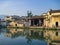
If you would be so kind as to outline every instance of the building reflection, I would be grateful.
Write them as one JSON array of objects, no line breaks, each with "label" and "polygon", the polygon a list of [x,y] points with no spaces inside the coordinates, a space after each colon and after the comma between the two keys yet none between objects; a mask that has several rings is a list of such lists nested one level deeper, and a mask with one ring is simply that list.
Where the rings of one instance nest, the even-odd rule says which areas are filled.
[{"label": "building reflection", "polygon": [[29,30],[27,37],[30,37],[32,39],[39,39],[43,38],[43,31],[39,30]]},{"label": "building reflection", "polygon": [[38,39],[43,38],[43,31],[39,30],[38,31],[36,30],[30,30],[18,29],[7,29],[4,34],[6,37],[12,37],[10,38],[21,36],[26,36],[27,39],[28,37],[32,39]]},{"label": "building reflection", "polygon": [[45,30],[44,33],[45,40],[47,41],[48,45],[60,45],[60,30]]},{"label": "building reflection", "polygon": [[24,35],[23,30],[24,29],[10,29],[6,30],[6,31],[4,35],[7,37],[14,38],[20,37],[18,36],[23,36]]},{"label": "building reflection", "polygon": [[43,31],[39,30],[29,30],[27,35],[26,33],[26,35],[27,43],[30,44],[31,44],[33,39],[36,40],[44,40],[43,35]]},{"label": "building reflection", "polygon": [[30,44],[31,44],[33,39],[41,40],[45,40],[43,38],[43,31],[39,30],[30,30],[18,29],[7,29],[5,33],[4,32],[5,37],[14,38],[20,37],[21,36],[25,36],[26,40],[27,38],[27,43]]},{"label": "building reflection", "polygon": [[43,30],[45,31],[39,30],[30,30],[18,29],[8,29],[2,30],[0,29],[1,30],[0,33],[3,32],[5,37],[14,38],[20,37],[21,36],[25,36],[26,40],[27,38],[27,43],[30,44],[31,44],[33,39],[38,40],[43,40],[47,42],[47,45],[60,45],[60,30]]}]

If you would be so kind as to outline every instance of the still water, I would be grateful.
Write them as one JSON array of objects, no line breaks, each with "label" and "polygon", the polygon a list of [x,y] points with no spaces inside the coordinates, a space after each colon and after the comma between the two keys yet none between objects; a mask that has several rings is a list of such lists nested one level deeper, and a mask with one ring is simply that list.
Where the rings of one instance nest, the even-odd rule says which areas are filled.
[{"label": "still water", "polygon": [[39,30],[31,30],[17,29],[9,29],[4,28],[0,29],[0,45],[51,45],[56,44],[60,45],[60,31],[59,30],[51,31],[53,30],[48,31],[50,30],[43,30],[45,31]]}]

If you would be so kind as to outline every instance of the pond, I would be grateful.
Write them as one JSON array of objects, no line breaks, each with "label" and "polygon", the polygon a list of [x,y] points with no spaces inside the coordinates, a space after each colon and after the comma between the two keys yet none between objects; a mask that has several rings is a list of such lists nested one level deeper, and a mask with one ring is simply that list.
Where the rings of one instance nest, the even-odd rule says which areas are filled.
[{"label": "pond", "polygon": [[1,28],[0,31],[0,45],[47,45],[60,44],[60,38],[59,40],[60,36],[60,31],[58,30],[43,30],[45,31],[39,30],[32,30],[18,29],[11,29]]}]

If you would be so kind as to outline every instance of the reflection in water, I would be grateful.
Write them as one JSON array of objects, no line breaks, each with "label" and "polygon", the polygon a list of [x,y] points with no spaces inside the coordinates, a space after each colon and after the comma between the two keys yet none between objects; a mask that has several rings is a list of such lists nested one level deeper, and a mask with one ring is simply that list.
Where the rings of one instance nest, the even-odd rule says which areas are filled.
[{"label": "reflection in water", "polygon": [[29,30],[27,34],[26,33],[27,37],[26,35],[27,43],[31,43],[33,41],[30,41],[34,39],[35,41],[37,39],[38,40],[42,40],[43,38],[43,36],[42,31],[33,30]]},{"label": "reflection in water", "polygon": [[[42,30],[24,30],[24,29],[0,29],[0,38],[2,33],[4,35],[4,38],[3,38],[3,36],[2,37],[3,39],[4,39],[3,41],[6,39],[7,40],[8,39],[9,40],[9,44],[8,45],[10,44],[10,45],[14,44],[15,45],[16,45],[15,42],[20,45],[21,44],[21,45],[54,45],[57,44],[57,45],[60,45],[60,30],[44,30],[43,32]],[[14,41],[14,42],[11,42],[11,41]],[[2,41],[0,41],[0,42],[2,42]],[[11,38],[11,39],[10,38]],[[0,39],[1,40],[1,39]],[[14,40],[13,40],[14,39]],[[17,41],[17,42],[16,41]],[[20,43],[21,42],[21,43]],[[1,43],[2,44],[2,43]],[[7,45],[7,44],[6,45]]]},{"label": "reflection in water", "polygon": [[8,29],[10,30],[6,30],[5,35],[5,36],[9,37],[14,38],[25,35],[23,33],[23,29]]},{"label": "reflection in water", "polygon": [[60,45],[60,30],[54,30],[56,31],[52,30],[45,30],[44,33],[45,40],[48,42],[48,45]]}]

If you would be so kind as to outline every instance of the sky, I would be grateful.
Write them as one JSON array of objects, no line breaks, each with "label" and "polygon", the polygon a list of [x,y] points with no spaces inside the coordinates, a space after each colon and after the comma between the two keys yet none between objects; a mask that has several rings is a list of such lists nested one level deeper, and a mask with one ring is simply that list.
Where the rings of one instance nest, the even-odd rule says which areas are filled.
[{"label": "sky", "polygon": [[32,11],[33,15],[41,15],[42,13],[46,13],[49,9],[53,9],[54,10],[55,9],[56,10],[60,9],[60,0],[0,0],[0,15],[13,15],[26,16],[27,14],[28,9],[30,11]]}]

